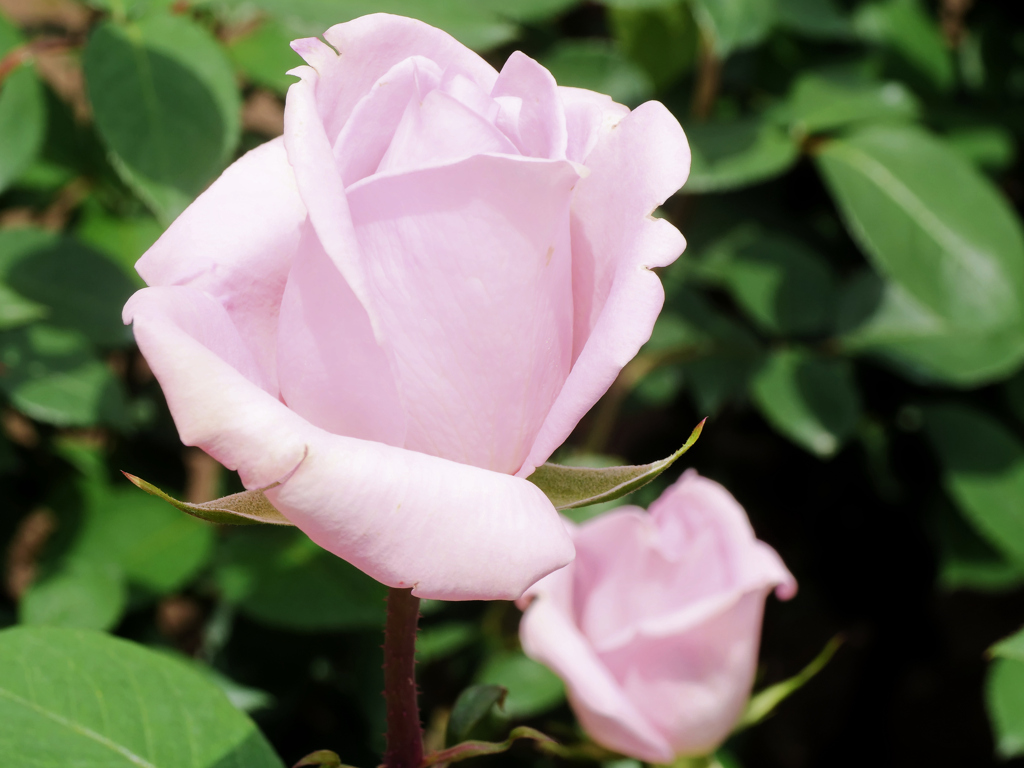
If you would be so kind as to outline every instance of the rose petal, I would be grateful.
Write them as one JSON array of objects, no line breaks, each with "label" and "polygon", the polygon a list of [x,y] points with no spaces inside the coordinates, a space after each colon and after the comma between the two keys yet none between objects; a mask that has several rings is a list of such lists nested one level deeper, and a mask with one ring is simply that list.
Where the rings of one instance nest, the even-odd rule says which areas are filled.
[{"label": "rose petal", "polygon": [[571,189],[579,177],[568,162],[480,155],[446,166],[396,175],[378,175],[359,182],[347,190],[381,331],[395,357],[400,392],[409,421],[407,448],[503,472],[516,472],[567,373],[571,346],[571,294],[567,223]]},{"label": "rose petal", "polygon": [[332,435],[309,424],[235,370],[244,347],[224,310],[212,299],[189,287],[143,289],[125,307],[141,348],[163,388],[183,443],[199,446],[230,468],[238,469],[247,487],[259,487],[287,477],[282,485],[266,493],[271,502],[314,541],[391,587],[413,587],[416,595],[438,599],[514,599],[538,579],[573,559],[573,545],[548,499],[528,481],[373,442]]},{"label": "rose petal", "polygon": [[752,542],[753,546],[745,552],[739,551],[733,565],[735,569],[735,583],[749,591],[775,586],[778,598],[786,601],[796,595],[797,582],[774,549],[757,539],[745,510],[726,488],[714,481],[701,476],[690,468],[649,507],[649,512],[661,530],[661,540],[666,549],[676,549],[681,557],[690,555],[684,544],[689,530],[696,528],[717,529],[720,539],[735,543]]},{"label": "rose petal", "polygon": [[290,273],[281,308],[279,331],[279,376],[282,398],[289,408],[314,425],[332,433],[400,446],[405,442],[406,421],[387,355],[375,340],[367,313],[325,252],[311,227],[307,225]]},{"label": "rose petal", "polygon": [[520,154],[509,139],[496,127],[476,112],[462,104],[452,96],[439,90],[434,90],[419,98],[410,101],[396,129],[389,147],[377,169],[377,173],[392,173],[449,164],[475,155],[486,154],[504,154],[515,156]]},{"label": "rose petal", "polygon": [[308,66],[295,68],[290,72],[301,79],[290,87],[286,96],[284,142],[300,195],[308,211],[309,219],[325,251],[367,312],[377,340],[381,341],[375,321],[375,314],[369,300],[368,290],[341,175],[335,163],[332,149],[317,111],[316,92],[319,76],[315,70]]},{"label": "rose petal", "polygon": [[412,56],[422,56],[433,61],[443,70],[453,66],[468,75],[489,92],[497,76],[495,70],[480,57],[446,33],[417,20],[378,12],[329,28],[322,37],[341,54],[334,59],[309,61],[321,75],[316,97],[328,137],[338,136],[358,101],[391,67]]},{"label": "rose petal", "polygon": [[251,355],[258,361],[267,390],[277,393],[276,337],[278,312],[290,264],[298,245],[300,229],[306,215],[281,139],[274,139],[249,152],[233,164],[179,216],[137,263],[137,271],[149,285],[191,285],[216,298],[227,310]]},{"label": "rose petal", "polygon": [[567,138],[566,118],[555,80],[547,69],[523,53],[516,51],[508,59],[502,69],[491,93],[497,100],[510,97],[520,100],[520,106],[513,112],[502,110],[497,116],[496,125],[508,136],[523,155],[538,158],[562,159],[566,157]]},{"label": "rose petal", "polygon": [[372,88],[356,105],[334,144],[334,154],[345,188],[376,171],[387,150],[410,101],[439,86],[443,72],[433,61],[417,56],[401,61],[381,77]]},{"label": "rose petal", "polygon": [[609,96],[585,89],[560,86],[558,90],[566,119],[567,133],[567,158],[582,165],[596,145],[613,130],[630,111],[626,106],[616,103]]},{"label": "rose petal", "polygon": [[749,593],[763,594],[777,585],[796,585],[793,578],[772,548],[757,540],[741,506],[722,486],[689,470],[651,506],[651,515],[633,507],[623,507],[578,527],[574,538],[580,555],[575,565],[579,626],[600,653],[633,643],[639,637],[653,638],[677,636],[732,609]]},{"label": "rose petal", "polygon": [[762,616],[766,589],[744,596],[730,609],[686,632],[663,638],[642,638],[616,651],[600,654],[601,661],[620,684],[628,700],[635,703],[645,720],[666,737],[677,756],[695,756],[709,754],[726,738],[742,712],[750,693],[756,669]]},{"label": "rose petal", "polygon": [[647,102],[632,112],[599,142],[584,161],[591,173],[579,183],[573,202],[572,226],[574,326],[574,365],[519,474],[526,477],[558,447],[648,339],[665,297],[661,283],[651,269],[674,262],[685,246],[685,239],[669,222],[649,216],[655,208],[683,185],[689,169],[689,149],[679,123],[660,102]]},{"label": "rose petal", "polygon": [[[566,684],[568,695],[582,727],[598,743],[610,749],[656,764],[669,764],[675,756],[668,742],[647,720],[626,696],[623,690],[577,629],[569,615],[545,594],[540,594],[527,609],[520,623],[520,635],[524,653],[551,668]],[[572,565],[548,578],[549,581],[558,577],[571,580]]]}]

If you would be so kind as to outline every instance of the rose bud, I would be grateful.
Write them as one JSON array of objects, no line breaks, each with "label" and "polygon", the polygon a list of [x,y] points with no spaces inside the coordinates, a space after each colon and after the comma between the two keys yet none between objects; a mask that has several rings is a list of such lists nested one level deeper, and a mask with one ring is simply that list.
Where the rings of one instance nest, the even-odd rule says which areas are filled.
[{"label": "rose bud", "polygon": [[614,751],[652,763],[669,764],[679,757],[709,755],[729,734],[748,701],[754,679],[765,598],[773,588],[782,600],[796,593],[796,582],[772,547],[757,540],[743,509],[724,487],[689,470],[646,511],[627,505],[577,526],[566,521],[578,552],[574,563],[540,580],[521,600],[529,603],[519,629],[524,651],[556,672],[566,682],[568,697],[580,723],[595,742]]},{"label": "rose bud", "polygon": [[662,104],[649,102],[632,111],[595,92],[558,87],[548,70],[521,53],[513,53],[500,72],[444,32],[408,18],[375,13],[331,28],[319,38],[292,43],[305,61],[287,95],[284,137],[258,147],[237,161],[179,217],[136,266],[149,286],[131,298],[123,314],[162,387],[183,443],[199,447],[239,474],[247,489],[282,483],[265,493],[272,504],[315,542],[391,587],[413,587],[418,596],[445,599],[517,598],[535,580],[572,560],[573,546],[551,502],[526,477],[557,448],[649,336],[664,296],[655,268],[674,262],[686,244],[676,228],[650,214],[687,179],[690,152],[680,125]]}]

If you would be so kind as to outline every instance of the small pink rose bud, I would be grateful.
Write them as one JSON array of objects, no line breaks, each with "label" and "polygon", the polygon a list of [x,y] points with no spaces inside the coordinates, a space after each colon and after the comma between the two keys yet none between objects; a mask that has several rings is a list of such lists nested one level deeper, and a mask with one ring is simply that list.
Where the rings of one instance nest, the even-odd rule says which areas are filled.
[{"label": "small pink rose bud", "polygon": [[525,653],[557,672],[566,683],[569,699],[581,724],[597,744],[651,763],[668,764],[678,757],[709,754],[724,741],[743,711],[754,681],[765,597],[773,588],[782,600],[794,596],[797,584],[775,551],[756,538],[743,509],[724,487],[689,470],[650,507],[649,514],[636,507],[623,507],[578,526],[568,523],[578,553],[575,562],[543,579],[526,593],[522,602],[528,605],[519,630]]}]

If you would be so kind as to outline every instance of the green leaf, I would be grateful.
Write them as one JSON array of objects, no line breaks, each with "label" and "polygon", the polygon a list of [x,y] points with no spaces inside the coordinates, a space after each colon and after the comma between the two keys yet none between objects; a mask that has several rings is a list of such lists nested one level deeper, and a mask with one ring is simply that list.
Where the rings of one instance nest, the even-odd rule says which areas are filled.
[{"label": "green leaf", "polygon": [[212,528],[180,514],[155,499],[125,489],[107,490],[99,507],[89,510],[88,519],[74,550],[83,557],[117,563],[131,582],[157,594],[166,594],[178,590],[190,581],[206,563],[213,551],[214,533]]},{"label": "green leaf", "polygon": [[113,154],[114,167],[165,224],[172,220],[230,159],[240,136],[240,98],[231,65],[218,43],[206,30],[183,16],[158,14],[125,24],[103,23],[93,30],[82,59],[98,132]]},{"label": "green leaf", "polygon": [[503,651],[489,657],[476,676],[475,683],[504,687],[508,692],[504,705],[504,711],[509,718],[514,720],[530,718],[552,709],[564,700],[565,690],[562,681],[546,667],[517,651]]},{"label": "green leaf", "polygon": [[712,43],[718,56],[724,58],[736,50],[757,45],[767,36],[775,22],[777,13],[776,0],[690,0],[695,17],[703,32]]},{"label": "green leaf", "polygon": [[646,9],[661,8],[676,4],[680,1],[678,0],[603,0],[603,4],[608,8],[623,9]]},{"label": "green leaf", "polygon": [[1017,155],[1016,143],[1012,132],[998,125],[980,125],[953,129],[944,134],[943,138],[949,147],[973,164],[985,170],[1006,171],[1014,164]]},{"label": "green leaf", "polygon": [[[494,8],[495,2],[475,0],[254,0],[253,5],[265,11],[292,31],[296,37],[306,35],[320,35],[330,26],[373,13],[382,12],[416,18],[447,32],[465,45],[475,50],[484,51],[511,41],[518,35],[518,28],[504,19]],[[517,2],[506,3],[511,17]]]},{"label": "green leaf", "polygon": [[164,227],[153,217],[144,215],[128,216],[116,216],[105,210],[94,198],[90,198],[83,206],[75,228],[77,239],[110,257],[128,277],[132,286],[141,287],[145,285],[133,266],[148,248],[155,242],[164,231]]},{"label": "green leaf", "polygon": [[703,279],[727,289],[737,303],[762,331],[778,335],[819,333],[831,328],[836,294],[836,280],[827,262],[818,254],[800,242],[787,236],[764,231],[760,227],[750,225],[740,227],[708,248],[694,270]]},{"label": "green leaf", "polygon": [[609,7],[608,12],[608,22],[619,49],[643,68],[657,89],[661,90],[669,86],[692,67],[696,53],[698,38],[698,29],[687,7],[682,1],[649,8]]},{"label": "green leaf", "polygon": [[451,746],[469,739],[476,726],[489,717],[496,706],[501,707],[507,695],[507,689],[498,685],[474,685],[463,690],[453,706],[446,730],[445,745]]},{"label": "green leaf", "polygon": [[79,334],[39,323],[0,334],[0,391],[5,392],[15,407],[32,419],[60,427],[85,427],[102,423],[124,427],[128,418],[123,387],[107,365],[95,357],[88,341]]},{"label": "green leaf", "polygon": [[1011,659],[1017,661],[1024,662],[1024,628],[1022,630],[998,642],[989,649],[988,653],[991,657]]},{"label": "green leaf", "polygon": [[85,765],[122,768],[284,768],[253,722],[230,704],[221,691],[185,665],[127,641],[90,631],[34,627],[8,629],[0,633],[0,734],[0,753],[27,768]]},{"label": "green leaf", "polygon": [[996,753],[1003,759],[1024,755],[1024,661],[1002,658],[991,663],[988,671],[985,694],[987,707],[996,743]]},{"label": "green leaf", "polygon": [[752,397],[767,420],[775,429],[798,445],[822,458],[828,458],[835,454],[855,429],[861,417],[861,404],[851,365],[846,360],[819,358],[801,350],[791,349],[774,352],[765,366],[756,376],[752,384]]},{"label": "green leaf", "polygon": [[615,101],[634,107],[649,98],[653,93],[653,84],[645,70],[606,41],[595,39],[566,39],[556,44],[540,61],[554,76],[559,85],[583,88],[610,95]]},{"label": "green leaf", "polygon": [[46,115],[45,103],[41,85],[31,65],[23,65],[4,78],[0,87],[0,192],[11,186],[33,162],[41,149],[45,135]]},{"label": "green leaf", "polygon": [[1024,566],[1011,561],[979,535],[949,503],[939,505],[935,515],[935,525],[938,542],[939,568],[938,581],[942,588],[949,591],[964,590],[987,592],[1000,592],[1019,588],[1024,582]]},{"label": "green leaf", "polygon": [[122,472],[126,478],[141,490],[170,504],[179,510],[187,514],[212,523],[232,525],[248,525],[265,524],[283,526],[293,526],[267,499],[263,492],[279,485],[275,483],[263,488],[240,492],[210,502],[192,503],[177,500],[150,483],[126,472]]},{"label": "green leaf", "polygon": [[416,660],[418,664],[424,665],[436,660],[449,656],[471,644],[478,637],[478,630],[474,624],[466,622],[450,622],[445,624],[433,625],[421,629],[418,635],[416,645]]},{"label": "green leaf", "polygon": [[[47,308],[47,323],[80,333],[96,344],[103,346],[126,346],[132,343],[131,331],[121,320],[121,309],[136,288],[123,271],[103,255],[68,238],[40,240],[35,247],[25,250],[7,266],[5,279],[8,285],[22,296]],[[1,245],[7,238],[0,238]]]},{"label": "green leaf", "polygon": [[476,0],[475,5],[482,8],[488,8],[501,17],[521,23],[538,22],[563,14],[581,3],[581,0]]},{"label": "green leaf", "polygon": [[997,549],[1017,564],[1024,564],[1024,507],[1020,504],[1024,494],[1024,447],[1015,435],[993,418],[968,406],[950,403],[928,407],[924,412],[927,433],[943,467],[943,483],[948,493],[973,526]]},{"label": "green leaf", "polygon": [[49,311],[47,307],[22,296],[0,281],[0,331],[18,327],[46,317]]},{"label": "green leaf", "polygon": [[816,159],[849,229],[878,269],[925,307],[959,327],[997,329],[1020,323],[1024,298],[1024,232],[1009,204],[985,177],[937,139],[918,127],[889,125],[868,127],[843,138],[825,142],[818,151]]},{"label": "green leaf", "polygon": [[909,121],[920,117],[920,103],[911,91],[898,81],[866,81],[842,71],[806,72],[797,79],[781,108],[776,113],[786,121],[792,131],[800,136],[830,131],[857,123],[892,121]]},{"label": "green leaf", "polygon": [[802,670],[795,676],[767,688],[753,695],[748,702],[743,714],[734,728],[734,732],[746,729],[762,721],[775,711],[779,704],[801,688],[819,673],[829,662],[843,643],[843,636],[836,636],[829,641],[818,655]]},{"label": "green leaf", "polygon": [[114,567],[133,584],[155,594],[165,594],[178,590],[191,580],[209,560],[214,545],[214,531],[210,526],[180,514],[158,500],[124,487],[112,488],[107,477],[105,457],[100,450],[64,437],[56,445],[57,453],[80,471],[77,483],[83,503],[75,537],[68,547],[69,558]]},{"label": "green leaf", "polygon": [[227,50],[236,67],[250,82],[283,95],[296,80],[295,76],[287,75],[288,71],[304,63],[288,44],[295,37],[286,27],[271,19],[265,19],[256,26],[243,34],[230,39],[227,44]]},{"label": "green leaf", "polygon": [[[46,107],[42,87],[32,65],[23,63],[0,79],[0,193],[8,188],[34,161],[42,148],[46,129]],[[0,15],[0,59],[23,41],[20,33],[4,16]]]},{"label": "green leaf", "polygon": [[537,742],[540,746],[550,745],[554,746],[558,743],[544,734],[532,728],[525,726],[520,726],[511,731],[507,740],[500,742],[467,741],[439,752],[431,753],[425,756],[421,765],[425,767],[437,764],[446,765],[472,758],[505,752],[510,749],[514,742],[521,739],[527,739]]},{"label": "green leaf", "polygon": [[386,588],[351,565],[320,548],[296,529],[260,528],[235,529],[224,541],[219,555],[215,578],[226,600],[237,605],[242,613],[267,624],[302,631],[331,631],[369,628],[378,629],[384,625]]},{"label": "green leaf", "polygon": [[689,386],[698,412],[715,414],[728,402],[746,397],[750,382],[763,363],[764,351],[757,339],[745,325],[713,306],[703,293],[685,286],[671,291],[665,309],[657,320],[651,339],[645,349],[653,349],[653,344],[665,352],[674,347],[683,359],[684,382]]},{"label": "green leaf", "polygon": [[19,622],[28,625],[46,625],[101,630],[110,630],[118,624],[127,606],[127,591],[123,576],[116,565],[84,559],[71,559],[63,564],[61,568],[32,584],[21,598],[18,609]]},{"label": "green leaf", "polygon": [[886,0],[880,2],[861,5],[854,14],[853,23],[857,33],[867,40],[888,45],[919,71],[928,77],[935,86],[942,89],[948,89],[953,85],[954,73],[952,57],[940,30],[928,11],[919,0]]},{"label": "green leaf", "polygon": [[728,191],[764,182],[783,174],[796,163],[799,155],[799,145],[784,129],[762,116],[684,125],[692,154],[691,170],[683,191],[696,194]]},{"label": "green leaf", "polygon": [[839,341],[844,352],[867,354],[878,358],[913,380],[925,383],[944,383],[959,387],[975,386],[1003,378],[1018,368],[1024,357],[1024,333],[1014,324],[996,329],[961,327],[924,307],[898,284],[885,281],[869,270],[865,270],[850,280],[840,296],[837,327],[841,334]]},{"label": "green leaf", "polygon": [[777,0],[778,26],[812,38],[830,40],[845,40],[853,36],[853,25],[838,9],[832,0]]},{"label": "green leaf", "polygon": [[704,425],[703,419],[693,430],[686,442],[677,452],[662,460],[645,465],[601,468],[585,467],[570,467],[547,463],[538,468],[527,479],[542,489],[556,508],[560,510],[576,508],[611,500],[623,496],[644,486],[656,478],[689,450],[699,437]]}]

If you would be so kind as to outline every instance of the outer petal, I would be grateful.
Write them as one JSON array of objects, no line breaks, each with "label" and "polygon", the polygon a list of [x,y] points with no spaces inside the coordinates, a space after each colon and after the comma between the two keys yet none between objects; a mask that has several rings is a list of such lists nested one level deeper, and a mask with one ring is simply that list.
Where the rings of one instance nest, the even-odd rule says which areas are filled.
[{"label": "outer petal", "polygon": [[678,558],[667,554],[661,545],[662,532],[652,517],[638,508],[624,507],[596,518],[579,528],[574,538],[579,554],[575,567],[577,619],[583,632],[600,652],[622,647],[647,629],[670,624],[673,631],[680,632],[735,604],[746,590],[735,579],[735,558],[746,555],[746,545],[740,551],[728,541],[721,540],[713,530],[692,530],[685,551]]},{"label": "outer petal", "polygon": [[689,469],[649,507],[649,512],[659,527],[662,544],[666,551],[673,552],[681,559],[692,556],[688,542],[692,539],[694,530],[713,530],[735,555],[732,563],[736,584],[746,591],[775,587],[779,598],[785,600],[792,598],[797,592],[796,581],[774,549],[757,539],[744,509],[730,492],[719,483],[701,476],[693,469]]},{"label": "outer petal", "polygon": [[579,183],[574,200],[572,223],[574,326],[574,362],[572,371],[519,474],[526,477],[562,443],[582,417],[614,381],[619,372],[648,338],[665,296],[660,282],[651,269],[674,262],[685,246],[683,237],[669,222],[649,216],[656,207],[682,186],[688,173],[690,156],[686,139],[677,121],[661,103],[646,102],[624,118],[588,155],[585,162],[591,174]]},{"label": "outer petal", "polygon": [[329,137],[337,137],[356,104],[386,72],[401,61],[412,56],[422,56],[432,60],[443,70],[453,66],[469,75],[489,92],[497,76],[495,70],[480,57],[446,33],[422,22],[401,16],[378,13],[364,16],[332,27],[324,33],[324,37],[341,55],[332,60],[326,59],[306,60],[320,72],[321,80],[315,97]]},{"label": "outer petal", "polygon": [[316,542],[387,585],[413,588],[419,596],[442,599],[508,599],[518,597],[532,582],[573,559],[573,546],[550,502],[529,482],[382,444],[333,435],[311,425],[251,382],[234,366],[241,365],[237,332],[218,303],[190,288],[150,288],[137,293],[126,308],[126,318],[134,320],[136,338],[164,390],[182,441],[199,446],[230,468],[237,468],[248,488],[288,479],[268,494],[277,507]]},{"label": "outer petal", "polygon": [[365,179],[347,190],[380,330],[394,355],[405,411],[409,417],[408,448],[511,474],[519,468],[568,371],[571,351],[571,280],[568,246],[568,206],[577,174],[568,162],[479,155],[451,165]]},{"label": "outer petal", "polygon": [[281,139],[272,140],[247,153],[230,167],[189,206],[135,265],[148,285],[192,285],[219,300],[243,335],[243,341],[262,369],[268,390],[276,393],[276,332],[278,311],[291,262],[298,244],[300,229],[306,215]]},{"label": "outer petal", "polygon": [[[674,756],[668,741],[634,705],[579,631],[559,600],[552,599],[546,594],[541,594],[528,606],[520,625],[520,636],[525,654],[549,667],[565,681],[571,704],[583,728],[599,743],[608,748],[656,764],[670,763]],[[547,578],[571,580],[572,565]]]},{"label": "outer petal", "polygon": [[632,645],[639,638],[662,638],[678,636],[734,608],[747,593],[763,594],[778,585],[785,598],[795,593],[795,581],[773,549],[757,540],[741,506],[722,486],[689,470],[651,506],[651,515],[630,507],[620,508],[580,526],[573,537],[580,555],[575,563],[577,619],[583,631],[600,653]]},{"label": "outer petal", "polygon": [[554,159],[564,159],[566,155],[567,138],[566,118],[554,78],[543,66],[517,50],[507,60],[490,95],[498,99],[515,99],[519,106],[514,112],[504,111],[499,113],[496,123],[509,137],[524,156]]},{"label": "outer petal", "polygon": [[742,597],[733,607],[685,633],[663,638],[642,638],[613,652],[600,654],[602,660],[643,715],[669,742],[675,755],[704,755],[712,751],[725,740],[744,708],[754,681],[766,589]]},{"label": "outer petal", "polygon": [[311,226],[307,225],[286,288],[281,308],[279,330],[279,376],[282,398],[289,408],[311,423],[329,432],[399,446],[405,444],[406,420],[387,355],[377,343],[366,311],[324,251]]}]

